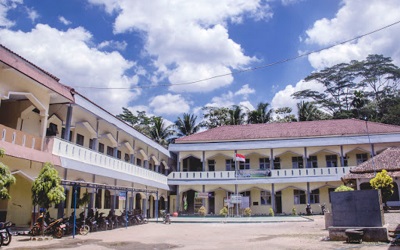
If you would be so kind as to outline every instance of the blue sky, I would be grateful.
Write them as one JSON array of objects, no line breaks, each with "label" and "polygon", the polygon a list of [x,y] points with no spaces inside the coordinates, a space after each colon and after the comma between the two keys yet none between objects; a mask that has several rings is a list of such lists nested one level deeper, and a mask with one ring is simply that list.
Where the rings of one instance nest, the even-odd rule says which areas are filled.
[{"label": "blue sky", "polygon": [[178,0],[171,1],[163,0],[142,1],[126,0],[0,0],[0,43],[37,65],[60,78],[60,82],[72,87],[112,113],[117,114],[122,113],[122,107],[127,107],[133,111],[144,110],[149,114],[161,116],[171,122],[184,113],[193,113],[202,118],[201,107],[241,105],[253,110],[259,102],[269,102],[272,108],[288,106],[296,112],[296,101],[289,96],[294,92],[308,88],[320,90],[321,86],[313,82],[302,82],[304,78],[312,72],[338,63],[364,59],[369,54],[382,54],[390,57],[400,66],[400,24],[355,41],[284,63],[261,69],[212,79],[191,84],[182,84],[268,64],[297,56],[302,53],[320,49],[369,32],[400,20],[400,0],[218,0],[204,0],[200,1]]}]

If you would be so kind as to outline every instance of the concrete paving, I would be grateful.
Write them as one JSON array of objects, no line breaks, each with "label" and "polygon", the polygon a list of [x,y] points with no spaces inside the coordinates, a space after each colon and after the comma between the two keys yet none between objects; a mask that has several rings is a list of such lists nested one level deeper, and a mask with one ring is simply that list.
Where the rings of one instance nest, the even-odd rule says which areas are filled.
[{"label": "concrete paving", "polygon": [[[273,216],[251,217],[194,217],[186,216],[184,217],[171,217],[171,222],[174,223],[261,223],[284,222],[306,222],[312,220],[312,217],[292,216]],[[149,219],[149,223],[158,222],[162,222],[162,218],[157,219]]]}]

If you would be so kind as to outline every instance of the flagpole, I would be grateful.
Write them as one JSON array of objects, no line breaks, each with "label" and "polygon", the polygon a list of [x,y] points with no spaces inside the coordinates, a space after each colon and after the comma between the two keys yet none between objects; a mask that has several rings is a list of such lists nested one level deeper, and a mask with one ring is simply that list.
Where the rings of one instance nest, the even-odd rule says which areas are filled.
[{"label": "flagpole", "polygon": [[[235,172],[236,180],[235,187],[236,199],[237,202],[238,198],[238,186],[237,182],[238,176],[238,168],[237,164],[238,166],[237,157],[237,150],[235,150]],[[236,203],[236,214],[237,218],[239,214],[239,208],[238,210],[239,203]]]}]

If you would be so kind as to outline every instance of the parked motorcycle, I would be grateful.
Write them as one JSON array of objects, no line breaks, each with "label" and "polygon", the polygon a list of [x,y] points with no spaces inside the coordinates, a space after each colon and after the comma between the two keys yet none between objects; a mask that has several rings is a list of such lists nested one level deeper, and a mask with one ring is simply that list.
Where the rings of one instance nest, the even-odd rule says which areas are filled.
[{"label": "parked motorcycle", "polygon": [[160,211],[163,218],[163,223],[165,224],[169,223],[167,224],[171,224],[170,213],[167,213],[166,210],[162,210]]},{"label": "parked motorcycle", "polygon": [[320,205],[322,213],[323,216],[327,211],[325,202],[324,204]]},{"label": "parked motorcycle", "polygon": [[[52,220],[48,218],[46,220],[46,215],[42,213],[37,220],[30,231],[31,236],[36,236],[41,235],[42,231],[44,235],[52,235],[57,238],[61,238],[63,236],[64,232],[65,224],[63,224],[63,218],[58,219],[56,220]],[[49,223],[48,225],[46,222],[47,220]]]},{"label": "parked motorcycle", "polygon": [[11,228],[12,224],[12,222],[10,221],[6,222],[0,222],[0,235],[1,233],[0,242],[0,248],[3,244],[5,246],[9,245],[12,239],[12,236],[10,228]]},{"label": "parked motorcycle", "polygon": [[311,205],[309,204],[307,204],[306,209],[306,214],[308,215],[312,215],[313,212],[312,211]]}]

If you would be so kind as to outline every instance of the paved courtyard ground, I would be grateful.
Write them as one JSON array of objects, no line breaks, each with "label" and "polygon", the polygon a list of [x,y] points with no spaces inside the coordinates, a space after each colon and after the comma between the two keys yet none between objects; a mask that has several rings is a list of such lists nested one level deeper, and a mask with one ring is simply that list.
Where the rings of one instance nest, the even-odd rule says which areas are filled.
[{"label": "paved courtyard ground", "polygon": [[[91,233],[86,236],[77,235],[74,239],[70,236],[59,239],[33,241],[27,236],[15,236],[9,246],[4,246],[0,249],[26,250],[31,249],[53,249],[57,250],[74,249],[87,249],[100,250],[111,249],[122,250],[135,249],[154,250],[169,249],[190,250],[199,249],[203,250],[210,249],[302,249],[366,249],[370,250],[377,249],[400,249],[387,243],[374,243],[350,244],[340,241],[336,242],[328,240],[328,232],[325,228],[323,215],[308,217],[313,220],[305,219],[296,221],[253,223],[229,223],[222,221],[211,223],[180,223],[176,221],[169,225],[153,222],[143,225]],[[400,213],[389,213],[385,215],[385,219],[389,224],[392,229],[400,223]]]}]

